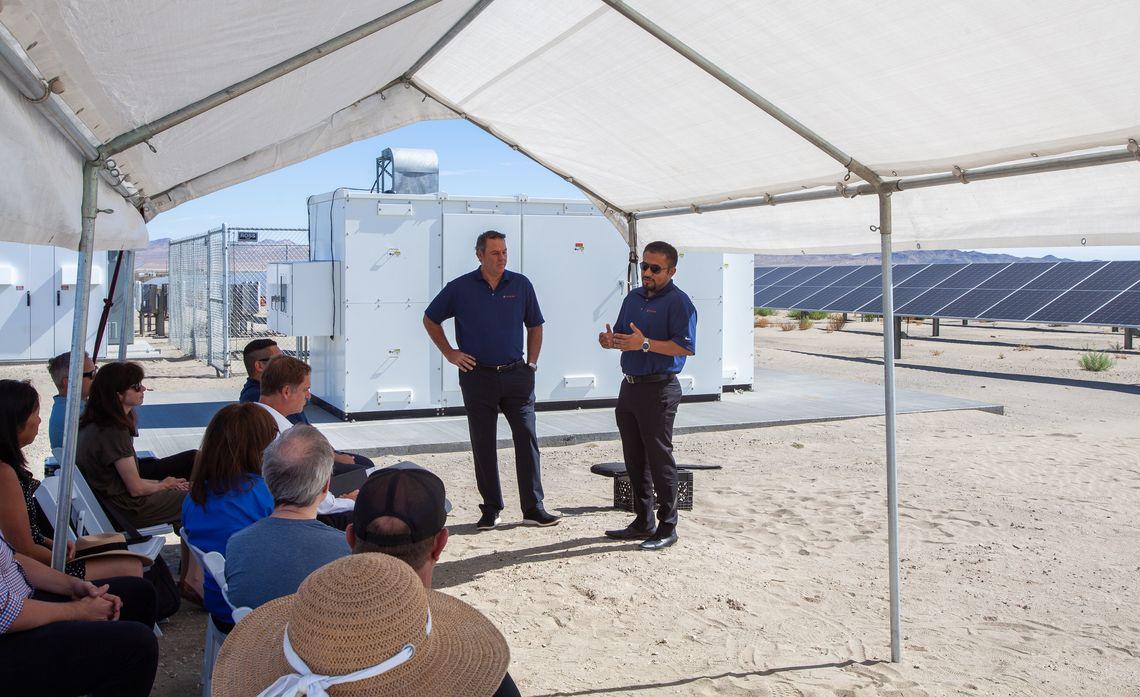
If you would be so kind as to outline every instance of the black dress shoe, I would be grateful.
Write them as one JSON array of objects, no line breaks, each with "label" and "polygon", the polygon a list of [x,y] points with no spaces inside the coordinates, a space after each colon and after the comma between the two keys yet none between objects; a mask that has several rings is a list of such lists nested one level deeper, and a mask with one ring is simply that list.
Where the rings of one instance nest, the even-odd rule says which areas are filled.
[{"label": "black dress shoe", "polygon": [[651,537],[655,534],[655,530],[646,530],[634,525],[630,525],[625,528],[614,530],[607,530],[604,534],[611,539],[624,540],[644,540]]},{"label": "black dress shoe", "polygon": [[678,537],[675,532],[665,536],[654,536],[647,539],[639,545],[639,549],[653,551],[663,549],[673,545],[678,541]]},{"label": "black dress shoe", "polygon": [[524,514],[523,518],[525,524],[546,527],[556,525],[560,522],[562,516],[558,514],[552,514],[541,508]]},{"label": "black dress shoe", "polygon": [[490,530],[495,528],[501,521],[501,519],[498,511],[485,511],[482,515],[476,525],[477,530]]}]

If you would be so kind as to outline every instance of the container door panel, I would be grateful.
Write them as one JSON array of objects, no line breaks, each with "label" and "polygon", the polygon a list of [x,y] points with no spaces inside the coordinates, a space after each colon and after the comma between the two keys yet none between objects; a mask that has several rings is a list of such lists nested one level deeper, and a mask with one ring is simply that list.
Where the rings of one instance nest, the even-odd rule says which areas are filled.
[{"label": "container door panel", "polygon": [[23,360],[28,358],[30,319],[29,254],[27,245],[0,242],[0,360]]},{"label": "container door panel", "polygon": [[437,258],[441,224],[438,213],[438,204],[417,201],[413,203],[353,201],[345,222],[345,276],[347,284],[344,301],[351,303],[380,301],[385,302],[429,302],[439,286],[424,269],[431,267],[438,268],[439,262]]},{"label": "container door panel", "polygon": [[[505,234],[508,252],[507,270],[525,272],[522,267],[521,228],[521,216],[508,214],[458,213],[443,215],[443,271],[442,280],[444,284],[463,274],[473,271],[479,265],[474,250],[477,237],[486,230],[495,230]],[[458,381],[458,368],[442,361],[442,406],[462,406],[462,397]],[[454,330],[454,321],[446,321],[443,326],[448,339],[453,347],[457,345]],[[438,356],[438,352],[432,345],[430,350]]]},{"label": "container door panel", "polygon": [[[348,358],[345,375],[345,411],[350,413],[423,409],[436,408],[437,361],[438,354],[423,328],[422,319],[427,303],[350,303],[346,309],[346,326],[352,328],[345,339]],[[358,342],[364,342],[364,346],[353,346]]]},{"label": "container door panel", "polygon": [[696,355],[687,358],[685,366],[679,376],[684,395],[698,394],[703,395],[714,394],[718,395],[722,392],[723,382],[723,361],[722,357],[723,339],[723,308],[720,298],[692,298],[698,316],[696,346]]},{"label": "container door panel", "polygon": [[[72,343],[72,328],[74,313],[75,294],[78,270],[78,253],[69,250],[57,249],[55,253],[57,290],[54,321],[55,327],[55,342],[58,352],[68,350]],[[88,351],[92,350],[97,332],[104,301],[108,290],[107,279],[107,263],[105,254],[95,253],[92,260],[90,291],[89,295],[86,346]],[[105,357],[107,342],[105,338],[100,351],[100,357]]]},{"label": "container door panel", "polygon": [[[56,249],[50,246],[34,245],[29,247],[29,267],[30,273],[26,290],[30,292],[29,335],[28,359],[46,359],[68,350],[70,346],[60,346],[56,344],[55,313],[56,289]],[[70,325],[67,329],[67,336],[70,337]]]},{"label": "container door panel", "polygon": [[535,388],[537,401],[571,401],[614,398],[620,386],[621,374],[618,352],[601,349],[596,335],[616,319],[625,295],[628,261],[628,247],[607,220],[599,216],[525,215],[523,219],[523,265],[533,285],[545,319],[543,342]]}]

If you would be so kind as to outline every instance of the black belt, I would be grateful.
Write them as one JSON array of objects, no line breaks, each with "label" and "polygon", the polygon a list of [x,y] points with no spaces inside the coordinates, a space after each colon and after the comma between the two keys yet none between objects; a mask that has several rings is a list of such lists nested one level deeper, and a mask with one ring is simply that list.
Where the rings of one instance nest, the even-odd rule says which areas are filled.
[{"label": "black belt", "polygon": [[496,366],[492,365],[477,364],[476,369],[500,373],[512,371],[526,364],[522,359],[511,363]]},{"label": "black belt", "polygon": [[632,375],[624,375],[624,380],[630,384],[661,382],[667,381],[673,378],[675,374],[664,373],[662,374],[653,374],[636,376]]}]

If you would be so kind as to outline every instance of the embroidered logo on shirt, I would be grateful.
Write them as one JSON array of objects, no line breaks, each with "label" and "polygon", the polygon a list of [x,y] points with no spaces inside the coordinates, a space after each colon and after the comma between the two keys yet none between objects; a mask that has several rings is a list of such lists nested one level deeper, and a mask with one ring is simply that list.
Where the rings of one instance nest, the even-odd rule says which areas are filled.
[{"label": "embroidered logo on shirt", "polygon": [[519,296],[516,294],[505,294],[500,297],[505,300],[517,298]]}]

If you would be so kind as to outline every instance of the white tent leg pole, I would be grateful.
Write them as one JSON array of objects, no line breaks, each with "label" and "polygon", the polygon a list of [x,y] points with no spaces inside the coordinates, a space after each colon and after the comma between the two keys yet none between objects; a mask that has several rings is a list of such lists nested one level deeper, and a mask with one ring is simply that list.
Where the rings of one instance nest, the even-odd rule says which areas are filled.
[{"label": "white tent leg pole", "polygon": [[880,191],[878,195],[880,220],[883,314],[883,338],[886,435],[887,491],[888,521],[891,652],[891,662],[901,662],[901,639],[899,585],[898,510],[896,459],[896,422],[894,368],[894,316],[891,260],[892,252],[892,214],[890,192]]},{"label": "white tent leg pole", "polygon": [[63,444],[63,458],[60,464],[59,498],[53,536],[52,567],[62,572],[66,561],[73,475],[75,460],[83,373],[90,291],[90,282],[97,202],[98,180],[101,163],[86,160],[83,167],[83,190],[81,214],[81,237],[79,247],[74,311]]},{"label": "white tent leg pole", "polygon": [[131,251],[124,251],[124,261],[120,276],[120,283],[123,283],[122,290],[124,300],[120,309],[119,320],[119,333],[118,360],[125,361],[127,352],[127,339],[129,330],[133,327],[132,313],[134,294],[134,273],[135,253]]},{"label": "white tent leg pole", "polygon": [[631,292],[634,287],[637,286],[640,278],[639,270],[637,267],[639,251],[638,245],[637,224],[636,218],[631,215],[627,217],[629,250],[627,280],[627,293]]}]

